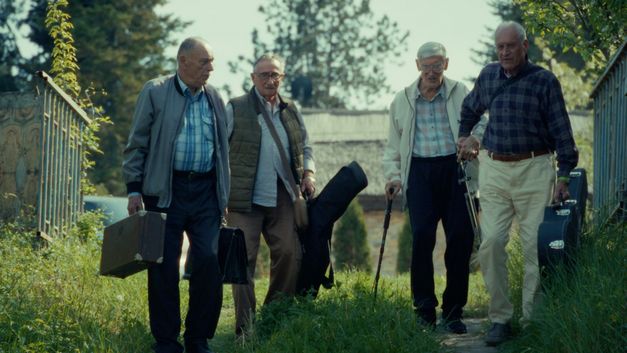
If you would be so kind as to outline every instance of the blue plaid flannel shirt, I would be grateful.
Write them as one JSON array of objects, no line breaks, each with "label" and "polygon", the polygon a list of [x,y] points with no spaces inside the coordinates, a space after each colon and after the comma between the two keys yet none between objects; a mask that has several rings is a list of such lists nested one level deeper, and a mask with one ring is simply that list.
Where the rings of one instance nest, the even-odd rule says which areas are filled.
[{"label": "blue plaid flannel shirt", "polygon": [[[485,111],[489,110],[489,119],[482,143],[485,148],[495,153],[504,154],[516,154],[549,149],[556,152],[558,164],[558,176],[568,176],[571,170],[578,164],[578,151],[576,147],[568,114],[566,110],[560,83],[550,71],[542,69],[529,75],[510,85],[489,105],[492,95],[508,78],[498,63],[491,63],[482,70],[472,90],[463,101],[459,137],[469,136],[472,129]],[[527,61],[527,65],[535,65]]]},{"label": "blue plaid flannel shirt", "polygon": [[183,91],[186,99],[186,104],[185,115],[183,121],[183,125],[176,141],[174,163],[174,169],[184,171],[207,172],[213,168],[214,142],[214,132],[213,113],[206,95],[204,89],[200,89],[193,97],[188,87],[179,79]]}]

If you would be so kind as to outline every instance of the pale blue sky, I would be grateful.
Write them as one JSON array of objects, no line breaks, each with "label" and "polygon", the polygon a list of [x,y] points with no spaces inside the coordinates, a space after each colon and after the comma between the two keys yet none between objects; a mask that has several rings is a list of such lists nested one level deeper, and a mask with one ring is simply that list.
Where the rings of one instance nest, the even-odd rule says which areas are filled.
[{"label": "pale blue sky", "polygon": [[[399,90],[413,81],[419,75],[414,62],[417,49],[425,41],[438,41],[444,44],[447,49],[450,61],[446,76],[460,80],[477,75],[481,67],[471,60],[471,48],[480,48],[479,40],[486,38],[487,32],[486,27],[495,28],[500,19],[493,15],[487,0],[371,0],[371,10],[378,16],[385,14],[398,23],[401,29],[409,30],[410,35],[407,41],[407,51],[402,58],[403,65],[393,65],[382,63],[393,91]],[[211,83],[217,86],[229,84],[235,93],[239,94],[242,76],[230,74],[227,63],[241,55],[252,56],[251,32],[253,28],[264,29],[263,17],[257,11],[259,5],[267,2],[262,0],[236,0],[218,1],[196,0],[171,0],[167,5],[158,10],[162,13],[172,13],[185,20],[194,22],[185,31],[177,35],[177,39],[182,39],[188,36],[198,35],[207,39],[215,50],[215,70],[210,79]],[[385,109],[393,97],[393,93],[381,95],[374,106],[359,108]],[[177,48],[168,48],[167,53],[174,56]],[[464,81],[470,88],[471,82]]]},{"label": "pale blue sky", "polygon": [[[500,19],[493,15],[487,0],[370,0],[371,8],[377,17],[385,14],[398,23],[400,28],[409,31],[410,35],[407,41],[407,51],[401,58],[403,65],[382,64],[393,91],[401,89],[413,81],[418,75],[414,62],[417,49],[425,41],[438,41],[444,44],[447,49],[450,62],[446,75],[452,78],[464,81],[470,88],[471,83],[464,79],[477,75],[482,66],[473,63],[471,49],[481,48],[480,40],[485,39],[488,33],[486,27],[495,28]],[[194,22],[184,31],[174,37],[179,41],[189,36],[201,36],[209,41],[215,52],[215,70],[209,82],[219,87],[227,83],[231,87],[234,94],[239,94],[243,76],[229,73],[228,62],[236,59],[238,55],[252,56],[251,32],[253,28],[264,29],[263,19],[257,10],[258,6],[268,2],[263,0],[228,0],[224,1],[196,0],[170,0],[168,4],[158,9],[160,13],[171,13],[185,21]],[[386,108],[393,96],[394,92],[382,94],[373,106],[358,108],[374,110]],[[166,53],[174,58],[177,47],[166,48]],[[23,47],[24,53],[29,54],[29,47]]]}]

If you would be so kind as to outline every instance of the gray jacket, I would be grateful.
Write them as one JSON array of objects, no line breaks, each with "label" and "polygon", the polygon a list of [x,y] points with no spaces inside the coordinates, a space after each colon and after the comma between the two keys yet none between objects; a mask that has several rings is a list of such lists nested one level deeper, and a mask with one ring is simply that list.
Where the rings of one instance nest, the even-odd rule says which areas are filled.
[{"label": "gray jacket", "polygon": [[[140,92],[137,102],[127,145],[124,151],[123,176],[129,192],[140,192],[145,195],[155,196],[159,197],[157,207],[167,207],[171,204],[172,195],[171,191],[175,141],[180,131],[186,105],[186,100],[175,75],[169,75],[148,81]],[[209,85],[205,85],[205,92],[214,112],[214,136],[216,136],[215,157],[217,184],[217,197],[219,206],[222,211],[227,207],[230,187],[230,172],[228,156],[228,138],[226,130],[225,110],[223,101],[215,88]]]}]

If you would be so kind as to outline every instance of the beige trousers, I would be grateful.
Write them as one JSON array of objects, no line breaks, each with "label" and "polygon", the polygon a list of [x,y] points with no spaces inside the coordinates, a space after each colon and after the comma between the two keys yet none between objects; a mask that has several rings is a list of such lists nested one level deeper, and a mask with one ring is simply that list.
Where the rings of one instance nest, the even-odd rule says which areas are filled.
[{"label": "beige trousers", "polygon": [[264,303],[264,305],[282,295],[293,296],[297,282],[302,257],[301,246],[295,229],[293,203],[283,184],[279,183],[276,207],[265,207],[254,205],[252,211],[248,213],[230,212],[228,216],[228,225],[242,229],[245,235],[248,258],[248,285],[232,285],[236,316],[235,329],[237,334],[252,321],[256,309],[256,299],[254,289],[254,275],[261,233],[269,247],[271,264],[269,288]]},{"label": "beige trousers", "polygon": [[479,251],[480,266],[488,292],[491,298],[488,313],[489,319],[494,323],[508,323],[513,315],[513,307],[509,299],[509,290],[506,246],[509,241],[509,233],[515,216],[521,229],[519,233],[522,247],[524,268],[522,302],[523,319],[528,320],[531,315],[534,302],[538,293],[540,277],[538,264],[537,247],[538,228],[543,219],[544,209],[551,201],[553,187],[555,180],[555,169],[552,156],[548,154],[515,162],[507,162],[495,161],[488,157],[486,152],[482,151],[479,156],[480,164],[479,182],[481,194],[482,217],[481,221],[482,241]]}]

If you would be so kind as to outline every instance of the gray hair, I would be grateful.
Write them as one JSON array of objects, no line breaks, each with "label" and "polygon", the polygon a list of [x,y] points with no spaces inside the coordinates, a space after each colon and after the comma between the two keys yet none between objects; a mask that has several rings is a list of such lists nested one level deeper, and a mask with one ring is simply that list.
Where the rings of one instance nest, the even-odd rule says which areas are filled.
[{"label": "gray hair", "polygon": [[504,21],[497,27],[494,34],[494,39],[496,43],[496,39],[500,33],[502,31],[505,29],[512,28],[515,30],[521,43],[525,40],[527,40],[527,36],[526,31],[523,26],[519,23],[514,21]]},{"label": "gray hair", "polygon": [[182,55],[188,53],[195,48],[200,45],[209,45],[207,41],[204,39],[200,37],[187,37],[180,45],[177,54],[177,58]]},{"label": "gray hair", "polygon": [[280,55],[275,53],[269,52],[270,53],[265,53],[263,54],[254,62],[253,67],[253,72],[255,71],[258,64],[263,61],[274,61],[278,63],[278,66],[282,73],[283,71],[284,73],[285,65],[285,61]]},{"label": "gray hair", "polygon": [[417,52],[417,59],[421,60],[429,57],[436,56],[440,56],[446,58],[447,56],[445,47],[441,43],[435,42],[427,42],[420,47]]}]

